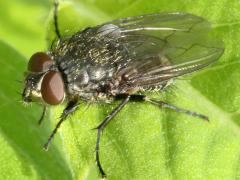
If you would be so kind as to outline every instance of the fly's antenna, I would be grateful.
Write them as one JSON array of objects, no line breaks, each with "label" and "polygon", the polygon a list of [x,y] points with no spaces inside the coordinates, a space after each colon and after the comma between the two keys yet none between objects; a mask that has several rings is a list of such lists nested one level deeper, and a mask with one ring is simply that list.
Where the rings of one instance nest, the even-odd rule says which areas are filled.
[{"label": "fly's antenna", "polygon": [[61,35],[59,30],[58,21],[58,13],[59,1],[58,0],[54,0],[54,22],[55,32],[59,40],[60,38],[61,40]]}]

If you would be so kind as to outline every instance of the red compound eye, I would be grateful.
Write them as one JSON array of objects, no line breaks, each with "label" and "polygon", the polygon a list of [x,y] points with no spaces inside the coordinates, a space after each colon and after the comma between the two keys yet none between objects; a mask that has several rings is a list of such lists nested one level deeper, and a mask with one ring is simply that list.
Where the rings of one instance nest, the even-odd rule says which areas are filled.
[{"label": "red compound eye", "polygon": [[53,62],[50,56],[49,57],[46,53],[40,52],[36,52],[38,53],[33,54],[28,63],[28,70],[32,72],[42,72],[47,70],[53,63]]},{"label": "red compound eye", "polygon": [[61,75],[59,72],[51,71],[44,76],[41,86],[41,92],[43,100],[48,104],[53,105],[57,105],[61,103],[63,101],[65,92],[64,89],[64,83],[62,79]]}]

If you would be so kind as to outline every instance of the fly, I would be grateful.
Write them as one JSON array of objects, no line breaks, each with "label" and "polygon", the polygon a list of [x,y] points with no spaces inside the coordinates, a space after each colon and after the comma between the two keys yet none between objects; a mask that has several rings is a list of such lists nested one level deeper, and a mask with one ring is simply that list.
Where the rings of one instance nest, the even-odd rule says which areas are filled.
[{"label": "fly", "polygon": [[96,159],[97,165],[102,176],[106,175],[99,159],[101,134],[104,129],[125,106],[128,102],[147,102],[154,105],[172,110],[206,120],[208,120],[207,116],[198,113],[183,109],[157,99],[145,96],[143,92],[155,90],[163,91],[172,79],[191,73],[204,68],[217,61],[223,53],[224,49],[221,42],[209,36],[210,29],[210,23],[201,17],[185,13],[170,13],[154,14],[132,17],[116,20],[80,31],[70,37],[64,38],[61,36],[58,25],[58,18],[57,14],[58,2],[55,0],[54,22],[56,34],[59,40],[56,45],[47,52],[37,52],[30,59],[28,65],[28,73],[25,80],[25,87],[22,95],[23,99],[26,103],[37,101],[43,104],[43,112],[38,124],[41,124],[45,114],[47,106],[58,105],[66,102],[67,104],[56,126],[43,148],[47,150],[53,138],[61,124],[78,109],[80,101],[86,101],[103,102],[107,103],[120,100],[119,104],[96,128],[98,132],[96,146]]}]

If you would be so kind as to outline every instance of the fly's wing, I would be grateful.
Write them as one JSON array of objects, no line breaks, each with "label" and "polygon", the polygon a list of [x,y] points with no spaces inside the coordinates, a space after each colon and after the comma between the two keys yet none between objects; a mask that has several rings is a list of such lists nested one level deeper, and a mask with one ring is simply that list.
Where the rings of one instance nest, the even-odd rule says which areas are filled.
[{"label": "fly's wing", "polygon": [[120,59],[117,62],[113,60],[113,62],[119,65],[118,76],[123,76],[125,81],[123,82],[133,87],[152,87],[163,84],[170,79],[190,73],[203,68],[216,61],[222,54],[224,50],[221,42],[218,42],[209,36],[210,26],[209,22],[200,17],[194,15],[182,13],[168,13],[164,14],[157,14],[134,17],[113,21],[102,26],[98,29],[98,33],[107,37],[117,39],[125,48],[128,55],[128,59]]}]

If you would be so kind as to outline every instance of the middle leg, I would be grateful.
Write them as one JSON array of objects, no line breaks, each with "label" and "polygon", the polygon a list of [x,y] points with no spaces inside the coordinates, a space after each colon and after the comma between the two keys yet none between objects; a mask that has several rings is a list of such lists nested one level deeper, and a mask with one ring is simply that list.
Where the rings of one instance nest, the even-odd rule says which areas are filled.
[{"label": "middle leg", "polygon": [[126,95],[124,98],[124,100],[110,113],[96,129],[98,130],[97,138],[96,149],[96,159],[97,165],[102,176],[103,177],[107,176],[106,175],[104,171],[100,162],[99,153],[100,149],[100,145],[101,135],[104,129],[111,120],[120,112],[129,101],[130,97],[130,95]]}]

